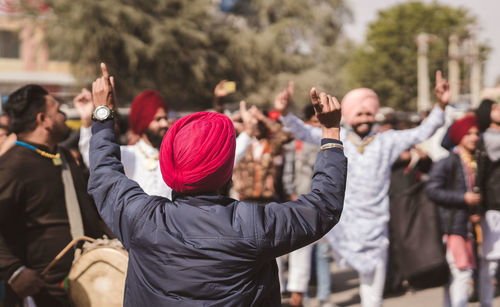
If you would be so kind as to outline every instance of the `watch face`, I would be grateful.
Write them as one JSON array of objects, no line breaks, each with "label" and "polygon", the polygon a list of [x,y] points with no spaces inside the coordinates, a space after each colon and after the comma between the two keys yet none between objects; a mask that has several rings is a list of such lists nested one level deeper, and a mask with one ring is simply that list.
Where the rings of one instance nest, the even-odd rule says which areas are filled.
[{"label": "watch face", "polygon": [[95,116],[98,120],[103,120],[107,118],[109,116],[110,112],[109,108],[105,107],[100,107],[96,109]]}]

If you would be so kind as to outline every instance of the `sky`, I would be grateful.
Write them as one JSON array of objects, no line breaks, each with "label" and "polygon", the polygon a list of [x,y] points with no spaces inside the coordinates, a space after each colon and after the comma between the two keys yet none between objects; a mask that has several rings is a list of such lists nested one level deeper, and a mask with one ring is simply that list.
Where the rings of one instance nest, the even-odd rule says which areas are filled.
[{"label": "sky", "polygon": [[[485,66],[484,77],[484,86],[494,86],[496,81],[500,76],[500,0],[437,0],[438,3],[445,4],[454,7],[463,7],[469,10],[472,15],[476,16],[479,24],[479,42],[488,44],[492,49],[489,55],[489,59]],[[353,13],[353,23],[344,26],[345,34],[360,43],[364,41],[365,34],[369,23],[377,19],[377,11],[389,8],[400,3],[411,2],[400,0],[347,0]],[[423,0],[422,2],[430,3],[435,2],[432,0]]]}]

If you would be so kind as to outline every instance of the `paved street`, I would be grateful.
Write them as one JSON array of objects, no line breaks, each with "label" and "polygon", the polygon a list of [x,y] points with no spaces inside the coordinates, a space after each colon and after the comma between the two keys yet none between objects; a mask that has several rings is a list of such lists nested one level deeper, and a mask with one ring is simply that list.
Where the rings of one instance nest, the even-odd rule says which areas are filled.
[{"label": "paved street", "polygon": [[[348,269],[339,269],[332,265],[332,285],[333,293],[330,298],[330,302],[342,306],[361,307],[359,293],[359,280],[355,271]],[[439,287],[415,292],[407,292],[406,294],[399,296],[388,297],[384,299],[384,307],[438,307],[442,306],[443,298],[443,288]],[[313,298],[307,302],[306,307],[314,307],[318,306],[317,301]],[[500,307],[500,296],[496,295],[493,306]],[[480,307],[480,303],[470,303],[469,307]]]}]

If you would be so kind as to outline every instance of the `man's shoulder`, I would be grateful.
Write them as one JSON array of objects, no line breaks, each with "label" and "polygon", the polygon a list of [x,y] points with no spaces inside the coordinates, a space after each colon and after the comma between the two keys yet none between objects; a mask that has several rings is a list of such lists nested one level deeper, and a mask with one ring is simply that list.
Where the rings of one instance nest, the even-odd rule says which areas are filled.
[{"label": "man's shoulder", "polygon": [[14,146],[11,148],[0,157],[0,171],[1,177],[3,181],[11,181],[17,178],[17,179],[34,171],[31,163],[27,163],[29,158],[27,150],[18,146]]},{"label": "man's shoulder", "polygon": [[134,153],[138,152],[138,148],[137,144],[134,144],[130,145],[120,145],[120,150],[123,155],[124,151],[126,153],[131,153],[136,154]]},{"label": "man's shoulder", "polygon": [[440,168],[444,170],[452,169],[450,168],[455,164],[456,166],[460,166],[460,163],[458,163],[460,158],[456,153],[452,152],[450,152],[450,154],[448,156],[441,159],[433,163],[435,168]]},{"label": "man's shoulder", "polygon": [[27,153],[29,153],[28,149],[18,146],[13,146],[1,156],[0,157],[0,166],[3,168],[8,169],[16,167],[25,160]]}]

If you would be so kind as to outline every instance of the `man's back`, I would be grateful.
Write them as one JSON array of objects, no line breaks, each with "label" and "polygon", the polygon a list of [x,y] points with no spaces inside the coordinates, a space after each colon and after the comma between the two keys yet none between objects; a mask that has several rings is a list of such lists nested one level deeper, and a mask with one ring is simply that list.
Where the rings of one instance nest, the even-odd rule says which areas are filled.
[{"label": "man's back", "polygon": [[264,257],[255,234],[254,221],[247,216],[258,216],[258,207],[215,195],[213,196],[175,196],[172,203],[160,198],[150,198],[139,218],[132,225],[129,252],[130,258],[125,298],[125,306],[136,306],[146,301],[151,306],[169,306],[175,303],[180,305],[227,306],[275,306],[280,304],[279,285],[277,277],[277,268],[274,258]]},{"label": "man's back", "polygon": [[311,192],[294,202],[284,203],[270,203],[265,206],[239,202],[217,195],[192,196],[174,195],[173,202],[161,197],[147,195],[137,184],[125,176],[118,155],[121,149],[113,141],[114,135],[110,123],[97,123],[94,127],[90,154],[95,164],[91,166],[91,177],[89,183],[89,191],[94,198],[101,216],[129,252],[129,263],[125,294],[125,306],[170,306],[174,305],[193,306],[275,306],[280,304],[279,286],[275,258],[318,240],[338,222],[342,208],[347,162],[341,149],[321,150],[315,169]]}]

